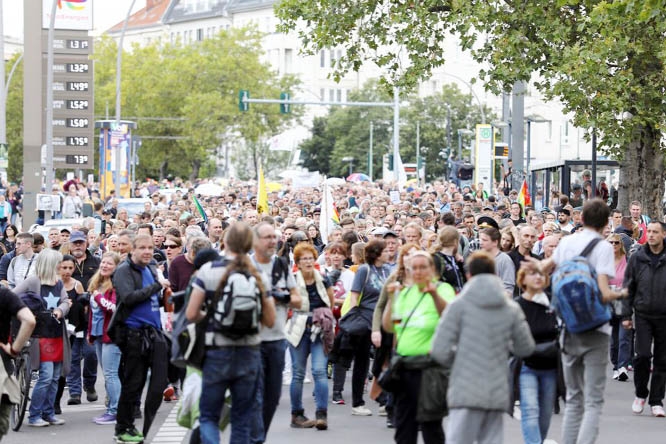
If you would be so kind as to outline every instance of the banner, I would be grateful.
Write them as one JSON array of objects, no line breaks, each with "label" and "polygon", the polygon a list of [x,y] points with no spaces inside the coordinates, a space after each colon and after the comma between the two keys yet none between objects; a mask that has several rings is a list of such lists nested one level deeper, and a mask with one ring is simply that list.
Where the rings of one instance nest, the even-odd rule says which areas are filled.
[{"label": "banner", "polygon": [[258,187],[257,204],[256,209],[259,216],[263,214],[269,215],[269,211],[267,191],[263,169],[260,165],[259,170],[259,176]]},{"label": "banner", "polygon": [[492,126],[488,124],[476,124],[476,140],[474,162],[475,160],[474,176],[473,183],[483,183],[484,190],[494,190],[493,183],[494,159],[494,154],[493,150],[494,144],[494,138]]}]

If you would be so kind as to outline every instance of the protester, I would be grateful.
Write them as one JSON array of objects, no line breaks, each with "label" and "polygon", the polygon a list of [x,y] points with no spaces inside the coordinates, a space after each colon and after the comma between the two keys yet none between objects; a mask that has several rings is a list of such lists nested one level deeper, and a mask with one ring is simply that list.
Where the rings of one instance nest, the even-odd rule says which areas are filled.
[{"label": "protester", "polygon": [[431,348],[431,357],[445,368],[451,369],[447,395],[449,413],[446,434],[448,441],[458,444],[472,444],[476,442],[502,442],[503,427],[502,415],[509,402],[506,359],[510,351],[519,357],[527,357],[534,351],[534,342],[523,312],[517,304],[507,298],[506,290],[501,281],[495,274],[495,263],[492,255],[485,252],[475,252],[468,258],[466,264],[469,281],[455,300],[450,304],[439,322]]},{"label": "protester", "polygon": [[[614,309],[611,324],[612,330],[610,340],[610,359],[613,366],[613,379],[623,382],[629,379],[628,369],[632,361],[632,330],[623,328],[622,323],[623,312]],[[620,235],[614,232],[605,239],[613,246],[614,256],[615,276],[609,280],[609,285],[618,288],[622,287],[627,265],[627,256]],[[614,303],[613,307],[624,307]]]},{"label": "protester", "polygon": [[[315,427],[320,430],[328,429],[327,411],[328,395],[327,366],[327,351],[325,347],[324,328],[314,324],[314,314],[316,310],[330,309],[335,304],[333,290],[327,278],[323,277],[314,267],[317,251],[310,243],[301,243],[293,251],[294,260],[298,268],[295,278],[301,299],[301,305],[300,310],[294,312],[287,325],[286,329],[292,363],[292,377],[290,389],[291,409],[292,414],[291,427],[296,428],[310,428]],[[311,356],[312,377],[315,383],[314,394],[316,407],[315,420],[310,420],[305,414],[302,401],[303,391],[303,381],[305,377],[308,356]]]},{"label": "protester", "polygon": [[[382,326],[386,332],[396,332],[396,354],[402,358],[427,357],[442,312],[449,302],[453,301],[455,294],[453,287],[446,283],[437,282],[434,261],[429,253],[418,251],[410,255],[408,268],[413,284],[405,287],[399,282],[393,282],[387,290],[390,300],[384,312]],[[415,443],[420,428],[425,444],[445,442],[441,420],[416,422],[422,373],[422,369],[417,365],[410,367],[407,360],[400,376],[400,388],[395,394],[395,441],[399,444]]]},{"label": "protester", "polygon": [[535,263],[525,263],[519,270],[517,278],[517,285],[521,290],[521,295],[516,301],[523,311],[536,345],[534,353],[524,358],[519,375],[520,404],[521,414],[521,428],[525,444],[541,444],[546,439],[556,398],[557,388],[557,373],[559,352],[557,341],[559,329],[557,317],[550,308],[550,297],[543,291],[549,286],[549,276]]},{"label": "protester", "polygon": [[87,338],[88,342],[94,345],[98,361],[100,362],[104,374],[106,394],[108,398],[108,403],[105,413],[93,419],[95,423],[100,425],[115,424],[121,388],[119,376],[119,370],[121,359],[121,352],[118,346],[112,342],[108,334],[108,327],[112,316],[116,309],[116,294],[112,281],[112,277],[120,261],[120,256],[113,252],[107,252],[102,257],[99,269],[92,277],[89,282],[88,291],[90,295],[90,305]]},{"label": "protester", "polygon": [[37,319],[40,335],[39,339],[31,344],[30,353],[32,369],[39,371],[38,379],[32,392],[29,413],[28,425],[35,427],[43,427],[51,425],[61,425],[65,423],[63,419],[56,417],[54,406],[59,377],[69,372],[70,357],[71,353],[64,326],[64,318],[69,313],[70,302],[62,282],[59,278],[58,271],[63,256],[54,250],[44,250],[34,261],[35,274],[28,277],[14,289],[16,294],[23,294],[29,292],[39,296],[46,307],[46,311],[39,311]]},{"label": "protester", "polygon": [[[256,416],[253,409],[263,407],[255,404],[262,371],[259,328],[259,322],[268,328],[273,327],[275,320],[275,304],[266,291],[270,286],[268,279],[257,271],[247,253],[253,248],[254,235],[250,226],[242,222],[236,222],[225,233],[225,259],[205,264],[196,274],[186,313],[189,321],[200,322],[208,317],[201,307],[205,305],[212,312],[208,318],[206,337],[206,354],[202,371],[202,396],[200,402],[200,429],[201,439],[204,444],[219,444],[219,421],[227,389],[231,392],[232,405],[230,443],[235,444],[245,444],[250,442],[252,424]],[[243,295],[255,298],[251,317],[257,322],[256,328],[243,334],[233,334],[221,327],[236,318],[225,318],[224,306],[231,307],[221,297],[229,291],[235,291],[236,287]],[[227,290],[227,285],[234,277],[232,288]]]},{"label": "protester", "polygon": [[[170,286],[169,281],[159,276],[152,262],[154,244],[151,236],[140,235],[132,239],[132,251],[116,270],[112,278],[117,300],[116,312],[106,332],[122,352],[124,365],[121,391],[118,404],[117,419],[115,430],[116,440],[122,443],[138,443],[143,441],[151,426],[162,400],[162,394],[167,385],[168,342],[162,330],[159,308],[164,303],[160,292]],[[141,396],[149,370],[151,375],[145,399],[143,430],[139,433],[134,424],[134,412],[136,400]],[[126,233],[122,236],[131,239],[132,233]]]},{"label": "protester", "polygon": [[[633,363],[634,371],[635,398],[632,407],[634,414],[642,414],[646,400],[654,417],[665,417],[663,403],[666,381],[666,301],[663,297],[663,290],[666,286],[666,250],[664,242],[666,230],[661,222],[653,221],[647,224],[646,243],[631,257],[625,273],[624,283],[630,294],[626,304],[629,308],[623,322],[624,329],[635,328],[635,354]],[[633,313],[634,321],[630,320]]]}]

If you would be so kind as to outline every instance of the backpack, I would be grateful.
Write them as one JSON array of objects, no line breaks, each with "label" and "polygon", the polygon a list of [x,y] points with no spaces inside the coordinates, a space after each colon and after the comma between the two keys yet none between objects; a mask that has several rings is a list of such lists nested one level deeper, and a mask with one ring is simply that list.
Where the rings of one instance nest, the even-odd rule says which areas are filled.
[{"label": "backpack", "polygon": [[288,278],[289,268],[289,264],[286,258],[280,256],[276,256],[273,264],[271,276],[271,284],[274,288],[283,276],[286,280]]},{"label": "backpack", "polygon": [[552,308],[562,320],[567,330],[572,333],[581,333],[595,329],[610,321],[611,317],[610,305],[602,303],[601,294],[597,280],[597,274],[587,258],[594,248],[602,239],[597,237],[589,243],[580,255],[565,261],[559,265],[552,277]]},{"label": "backpack", "polygon": [[249,271],[237,270],[229,274],[224,285],[220,285],[211,304],[211,313],[209,324],[215,332],[234,340],[240,339],[245,336],[259,333],[261,314],[261,302],[262,294],[254,276]]}]

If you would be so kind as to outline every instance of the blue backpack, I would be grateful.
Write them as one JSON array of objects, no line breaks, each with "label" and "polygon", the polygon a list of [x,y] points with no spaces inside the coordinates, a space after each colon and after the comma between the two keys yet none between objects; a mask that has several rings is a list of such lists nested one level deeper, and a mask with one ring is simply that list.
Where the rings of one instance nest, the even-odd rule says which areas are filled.
[{"label": "blue backpack", "polygon": [[611,306],[603,303],[597,280],[597,274],[595,270],[590,264],[587,258],[594,248],[602,239],[596,238],[590,242],[580,255],[565,261],[558,266],[552,277],[552,308],[562,320],[567,330],[572,333],[580,333],[596,329],[611,320]]}]

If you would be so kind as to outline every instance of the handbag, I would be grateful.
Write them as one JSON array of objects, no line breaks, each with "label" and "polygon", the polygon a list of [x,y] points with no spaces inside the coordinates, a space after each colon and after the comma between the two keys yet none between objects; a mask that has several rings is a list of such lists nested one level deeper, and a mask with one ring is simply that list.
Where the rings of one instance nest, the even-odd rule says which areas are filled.
[{"label": "handbag", "polygon": [[[391,358],[389,366],[381,373],[377,381],[381,388],[388,392],[394,392],[399,389],[401,381],[401,371],[404,364],[404,360],[402,356],[396,355]],[[425,296],[424,292],[421,297],[406,319],[403,328],[406,328],[407,324]],[[396,335],[396,351],[397,349],[398,341]]]},{"label": "handbag", "polygon": [[556,359],[559,353],[559,344],[557,338],[546,342],[536,343],[534,351],[530,357],[531,358],[552,359]]},{"label": "handbag", "polygon": [[421,383],[419,392],[417,412],[417,422],[421,422],[439,421],[448,414],[447,394],[450,370],[442,366],[430,358],[429,364],[422,370]]},{"label": "handbag", "polygon": [[349,312],[340,319],[339,326],[341,330],[348,334],[353,336],[362,335],[370,331],[371,327],[371,321],[364,315],[362,310],[357,306],[352,308]]}]

